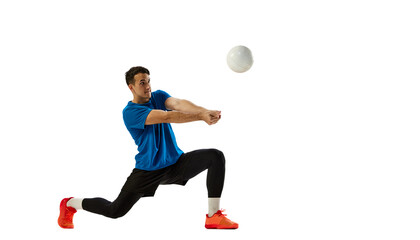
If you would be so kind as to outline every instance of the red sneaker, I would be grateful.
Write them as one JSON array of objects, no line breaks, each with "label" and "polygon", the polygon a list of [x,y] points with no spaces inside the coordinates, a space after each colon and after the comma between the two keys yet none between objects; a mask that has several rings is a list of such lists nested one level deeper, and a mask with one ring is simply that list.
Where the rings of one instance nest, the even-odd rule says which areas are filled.
[{"label": "red sneaker", "polygon": [[218,211],[211,217],[210,218],[207,214],[206,217],[205,228],[210,229],[236,229],[238,228],[238,224],[232,221],[226,217],[226,214],[221,213],[224,211],[223,209]]},{"label": "red sneaker", "polygon": [[61,201],[60,206],[60,214],[58,220],[58,225],[63,228],[68,229],[72,229],[74,228],[73,221],[73,216],[77,211],[77,210],[71,207],[67,207],[67,203],[72,197],[70,198],[65,198]]}]

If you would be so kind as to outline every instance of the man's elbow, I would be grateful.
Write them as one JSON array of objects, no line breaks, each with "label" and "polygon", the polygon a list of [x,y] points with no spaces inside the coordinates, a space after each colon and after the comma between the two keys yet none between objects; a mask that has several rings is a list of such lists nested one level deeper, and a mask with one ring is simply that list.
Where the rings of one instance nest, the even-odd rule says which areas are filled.
[{"label": "man's elbow", "polygon": [[147,118],[146,117],[145,125],[150,125],[162,123],[167,123],[170,121],[170,117],[168,113],[168,112],[160,110],[152,110],[149,114]]}]

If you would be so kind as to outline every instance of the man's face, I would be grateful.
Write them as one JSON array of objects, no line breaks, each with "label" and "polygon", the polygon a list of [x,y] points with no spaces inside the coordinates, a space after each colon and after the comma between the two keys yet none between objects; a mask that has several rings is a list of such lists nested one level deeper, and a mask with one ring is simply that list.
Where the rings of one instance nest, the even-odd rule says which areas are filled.
[{"label": "man's face", "polygon": [[134,96],[143,102],[148,102],[151,97],[151,91],[150,78],[148,74],[144,73],[139,73],[134,76],[135,83],[134,85],[130,84],[129,88],[133,93]]}]

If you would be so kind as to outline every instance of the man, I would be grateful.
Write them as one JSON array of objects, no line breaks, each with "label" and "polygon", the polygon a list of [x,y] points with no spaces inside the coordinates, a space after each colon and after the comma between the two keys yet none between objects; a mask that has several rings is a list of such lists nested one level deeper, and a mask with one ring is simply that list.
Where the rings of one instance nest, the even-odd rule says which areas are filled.
[{"label": "man", "polygon": [[238,224],[228,219],[220,209],[220,199],[224,184],[225,168],[225,158],[221,151],[214,149],[203,149],[185,153],[178,148],[170,123],[184,123],[201,120],[210,125],[215,124],[221,119],[221,112],[210,110],[197,106],[189,101],[175,98],[163,91],[151,91],[149,70],[143,67],[133,67],[126,74],[126,82],[133,95],[133,100],[129,102],[123,111],[123,118],[126,126],[138,147],[138,153],[135,158],[137,164],[121,190],[120,194],[113,202],[100,198],[64,198],[60,204],[60,214],[57,223],[63,228],[74,228],[73,221],[73,215],[80,209],[112,218],[118,218],[124,216],[141,197],[152,197],[160,184],[174,184],[185,185],[188,180],[207,169],[208,212],[206,216],[205,227],[211,229],[238,229]]}]

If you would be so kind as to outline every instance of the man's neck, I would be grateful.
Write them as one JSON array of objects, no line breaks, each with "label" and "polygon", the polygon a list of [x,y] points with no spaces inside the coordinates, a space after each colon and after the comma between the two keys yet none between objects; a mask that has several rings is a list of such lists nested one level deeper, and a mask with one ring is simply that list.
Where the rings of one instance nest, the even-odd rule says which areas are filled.
[{"label": "man's neck", "polygon": [[150,98],[143,98],[137,97],[139,98],[134,97],[132,101],[134,103],[139,104],[143,104],[149,102]]}]

